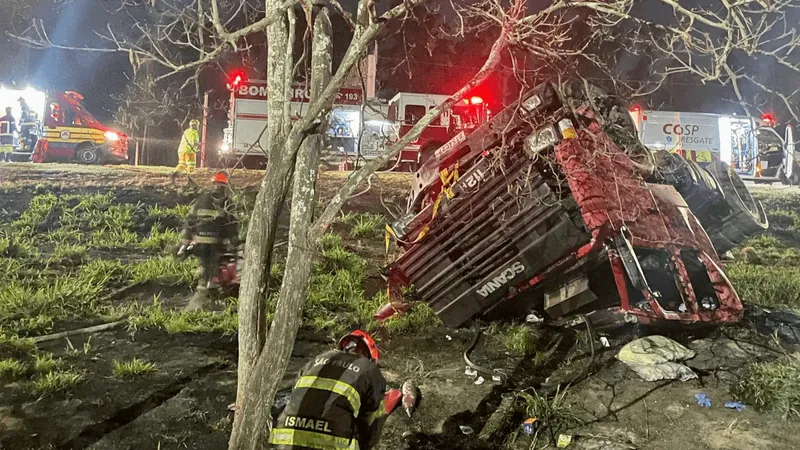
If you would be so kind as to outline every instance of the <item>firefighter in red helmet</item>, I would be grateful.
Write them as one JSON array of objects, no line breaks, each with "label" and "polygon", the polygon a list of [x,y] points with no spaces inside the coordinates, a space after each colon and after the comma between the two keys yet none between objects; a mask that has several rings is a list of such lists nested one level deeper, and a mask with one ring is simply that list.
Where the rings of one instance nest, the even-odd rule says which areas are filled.
[{"label": "firefighter in red helmet", "polygon": [[387,415],[384,399],[386,392],[386,382],[378,366],[379,353],[373,338],[364,331],[358,330],[345,336],[339,341],[337,349],[321,354],[303,368],[292,392],[291,397],[275,423],[270,436],[270,443],[280,450],[336,449],[368,450],[374,448],[379,440],[382,427]]},{"label": "firefighter in red helmet", "polygon": [[[233,203],[228,194],[229,188],[229,182],[227,174],[223,172],[219,172],[214,175],[213,180],[215,187],[213,191],[201,194],[193,203],[187,218],[178,255],[183,256],[190,253],[198,257],[201,263],[201,274],[197,287],[198,292],[204,292],[218,287],[213,280],[218,275],[221,259],[226,249],[226,241],[233,248],[238,247],[238,225]],[[203,305],[190,305],[190,309],[195,309]]]}]

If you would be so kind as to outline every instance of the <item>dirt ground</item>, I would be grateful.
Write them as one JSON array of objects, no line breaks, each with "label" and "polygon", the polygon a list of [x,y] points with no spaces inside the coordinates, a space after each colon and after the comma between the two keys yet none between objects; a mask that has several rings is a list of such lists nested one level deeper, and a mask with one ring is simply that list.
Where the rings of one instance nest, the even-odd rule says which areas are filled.
[{"label": "dirt ground", "polygon": [[[699,353],[689,364],[701,377],[687,382],[645,382],[612,357],[621,344],[633,337],[633,329],[620,336],[611,336],[611,349],[598,348],[594,358],[590,358],[584,340],[571,334],[560,340],[560,349],[548,358],[512,356],[496,338],[482,339],[472,357],[482,365],[499,368],[511,376],[505,385],[488,379],[481,383],[466,375],[463,354],[475,334],[475,329],[449,330],[441,328],[421,334],[381,335],[382,367],[391,387],[398,387],[408,378],[418,383],[423,399],[412,419],[399,412],[388,419],[379,449],[519,449],[552,447],[547,429],[536,441],[520,432],[524,413],[514,413],[500,434],[484,441],[477,436],[505,396],[524,390],[536,393],[565,380],[572,380],[564,401],[582,424],[552,431],[576,436],[572,448],[597,449],[719,449],[800,448],[800,436],[793,432],[798,419],[784,420],[748,407],[742,413],[721,406],[731,397],[727,389],[743,368],[757,360],[773,360],[792,347],[785,342],[781,348],[770,337],[745,324],[676,338]],[[156,328],[121,328],[38,344],[38,350],[62,359],[62,365],[84,374],[84,380],[69,391],[37,396],[25,388],[25,380],[6,383],[0,391],[0,450],[56,449],[61,450],[186,449],[209,450],[225,449],[232,416],[228,408],[235,396],[237,342],[235,334],[218,332],[172,333]],[[113,192],[117,201],[170,208],[189,201],[194,191],[182,185],[171,186],[168,169],[17,164],[0,167],[0,226],[21,218],[35,195],[50,192],[60,194]],[[405,204],[409,175],[387,174],[376,177],[367,191],[348,202],[345,211],[384,214]],[[151,282],[114,301],[147,304],[157,295],[166,308],[180,309],[191,298],[190,284]],[[296,372],[309,359],[332,346],[333,341],[328,333],[303,329],[296,343],[282,387],[290,387]],[[112,361],[127,361],[135,357],[152,362],[156,369],[150,375],[122,380],[112,374]],[[347,244],[373,263],[370,291],[380,290],[377,272],[381,255],[379,246],[360,241]],[[252,193],[258,188],[262,172],[237,170],[232,177],[233,187]],[[148,257],[139,251],[90,251],[91,258],[132,262]],[[345,179],[346,173],[325,172],[320,183],[322,202]],[[49,333],[97,323],[79,318],[73,321],[55,323]],[[694,394],[707,393],[714,403],[710,410],[695,405]],[[202,170],[194,177],[202,187],[209,187],[212,172]],[[540,351],[550,347],[553,330],[541,330]],[[0,358],[14,354],[0,347]],[[141,229],[149,229],[151,224],[142,222]]]}]

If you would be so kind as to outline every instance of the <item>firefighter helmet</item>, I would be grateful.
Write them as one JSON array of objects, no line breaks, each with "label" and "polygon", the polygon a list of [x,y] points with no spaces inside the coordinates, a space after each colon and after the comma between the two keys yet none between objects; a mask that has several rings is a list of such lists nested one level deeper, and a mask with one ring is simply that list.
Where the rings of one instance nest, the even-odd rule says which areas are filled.
[{"label": "firefighter helmet", "polygon": [[374,362],[377,363],[379,359],[379,352],[376,344],[373,338],[367,333],[361,330],[356,330],[345,336],[339,340],[337,348],[342,351],[346,350],[355,349]]},{"label": "firefighter helmet", "polygon": [[189,123],[190,127],[196,128],[199,127],[200,121],[196,119],[192,119]]},{"label": "firefighter helmet", "polygon": [[213,180],[216,183],[224,184],[228,184],[229,183],[229,179],[227,175],[224,171],[219,171],[214,175]]}]

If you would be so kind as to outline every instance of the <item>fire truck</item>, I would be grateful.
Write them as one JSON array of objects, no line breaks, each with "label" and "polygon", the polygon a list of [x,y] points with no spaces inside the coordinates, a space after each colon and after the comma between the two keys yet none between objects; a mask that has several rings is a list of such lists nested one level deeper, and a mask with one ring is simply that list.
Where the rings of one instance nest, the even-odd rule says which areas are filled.
[{"label": "fire truck", "polygon": [[50,95],[32,88],[22,89],[11,89],[3,87],[0,90],[0,107],[12,107],[12,114],[17,118],[16,131],[8,124],[0,124],[0,131],[13,142],[12,160],[17,161],[50,162],[77,162],[85,164],[96,164],[126,161],[128,157],[128,139],[123,133],[110,129],[98,121],[82,104],[83,97],[79,93],[72,91],[55,92]]},{"label": "fire truck", "polygon": [[[490,112],[482,97],[472,95],[453,107],[450,112],[442,115],[422,131],[419,137],[399,152],[394,166],[415,171],[437,151],[443,152],[465,140],[467,135],[488,120]],[[430,110],[440,105],[451,97],[447,95],[412,93],[398,93],[389,101],[388,120],[393,126],[392,141],[404,137],[421,118]]]},{"label": "fire truck", "polygon": [[770,114],[764,114],[760,120],[750,117],[714,114],[643,110],[635,105],[630,112],[643,144],[653,150],[666,150],[677,153],[703,166],[715,161],[722,161],[733,167],[743,180],[758,182],[779,182],[792,185],[800,185],[800,167],[797,160],[792,127],[787,124],[782,135],[776,128],[776,119]]},{"label": "fire truck", "polygon": [[[365,99],[360,88],[342,88],[335,99],[330,128],[328,133],[331,139],[331,149],[324,158],[328,160],[339,160],[341,168],[348,168],[354,159],[370,160],[376,157],[389,145],[407,134],[416,122],[430,110],[447,100],[450,96],[430,94],[399,93],[387,102],[374,99]],[[238,163],[246,167],[263,168],[267,165],[265,153],[267,136],[265,132],[268,114],[267,83],[261,80],[245,81],[239,78],[229,86],[231,90],[229,116],[229,127],[224,130],[223,141],[219,153],[223,166],[230,167]],[[387,168],[403,170],[415,170],[441,146],[467,134],[487,120],[489,112],[482,98],[474,96],[457,105],[449,114],[443,115],[423,131],[419,138],[402,150],[395,161],[390,162]],[[293,87],[291,110],[294,119],[301,117],[310,100],[305,86],[296,83]]]},{"label": "fire truck", "polygon": [[[266,167],[267,134],[265,130],[268,117],[267,82],[262,80],[243,80],[239,78],[229,86],[230,90],[229,126],[224,130],[223,141],[219,151],[220,160],[224,166],[230,167],[238,163],[246,167],[261,168]],[[355,155],[361,123],[361,111],[363,100],[363,91],[358,88],[342,88],[337,95],[332,113],[331,127],[329,133],[334,151],[348,155]],[[294,120],[302,116],[310,101],[309,93],[305,86],[299,83],[292,86],[291,114]]]}]

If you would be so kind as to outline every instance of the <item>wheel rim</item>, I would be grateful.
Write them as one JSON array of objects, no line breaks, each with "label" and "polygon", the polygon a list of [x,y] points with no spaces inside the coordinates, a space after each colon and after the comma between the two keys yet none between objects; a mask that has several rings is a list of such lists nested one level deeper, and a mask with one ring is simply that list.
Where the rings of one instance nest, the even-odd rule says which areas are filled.
[{"label": "wheel rim", "polygon": [[80,155],[80,159],[88,163],[93,163],[96,159],[96,154],[93,149],[85,149],[83,150],[82,150]]}]

